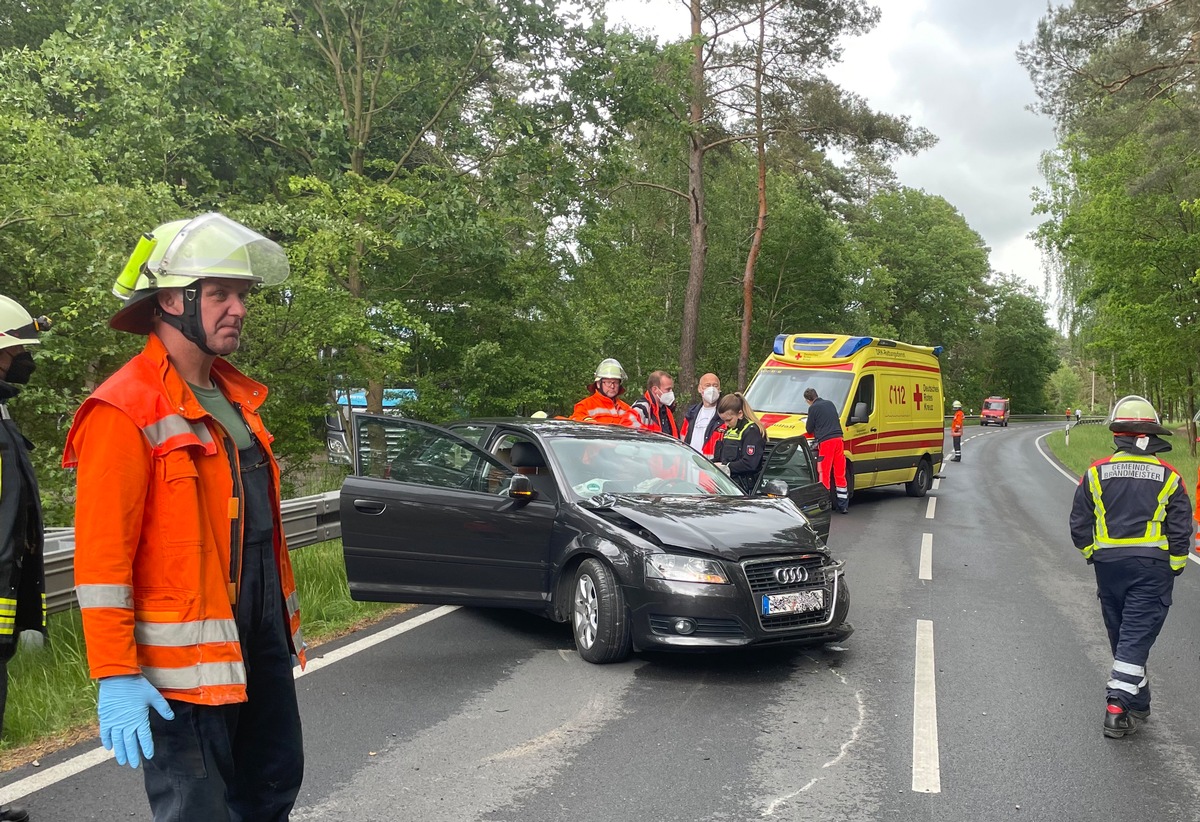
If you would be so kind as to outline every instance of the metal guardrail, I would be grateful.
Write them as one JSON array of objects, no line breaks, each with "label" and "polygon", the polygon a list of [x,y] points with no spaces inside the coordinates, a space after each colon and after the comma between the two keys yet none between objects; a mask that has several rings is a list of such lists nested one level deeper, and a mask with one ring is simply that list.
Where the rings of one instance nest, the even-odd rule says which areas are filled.
[{"label": "metal guardrail", "polygon": [[[341,528],[338,490],[321,494],[282,501],[281,509],[284,532],[290,550],[341,537]],[[47,607],[51,613],[64,611],[75,607],[73,564],[75,549],[74,528],[50,528],[46,533],[44,558],[46,581]]]}]

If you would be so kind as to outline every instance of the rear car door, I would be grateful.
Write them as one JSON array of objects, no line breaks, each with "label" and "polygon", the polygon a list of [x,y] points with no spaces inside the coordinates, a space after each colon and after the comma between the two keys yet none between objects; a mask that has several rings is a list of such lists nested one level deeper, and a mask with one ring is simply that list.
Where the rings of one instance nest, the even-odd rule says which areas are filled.
[{"label": "rear car door", "polygon": [[788,498],[792,500],[810,522],[814,530],[824,539],[828,538],[833,504],[829,493],[817,478],[815,457],[806,437],[794,437],[771,444],[763,463],[757,488],[758,493],[762,493],[765,483],[774,480],[781,480],[788,485]]},{"label": "rear car door", "polygon": [[472,443],[444,429],[423,423],[392,417],[362,414],[355,416],[356,462],[354,475],[344,481],[340,497],[343,549],[352,598],[359,600],[465,604],[540,608],[547,600],[550,537],[557,506],[538,499],[512,499],[508,493],[514,471]]}]

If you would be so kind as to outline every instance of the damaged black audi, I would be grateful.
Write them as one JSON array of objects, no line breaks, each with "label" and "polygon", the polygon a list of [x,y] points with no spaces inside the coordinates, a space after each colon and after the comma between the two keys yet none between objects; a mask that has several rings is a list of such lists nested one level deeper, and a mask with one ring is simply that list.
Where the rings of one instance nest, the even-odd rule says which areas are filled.
[{"label": "damaged black audi", "polygon": [[579,656],[592,663],[617,662],[637,650],[701,650],[777,644],[839,642],[850,635],[849,596],[843,562],[834,558],[822,538],[829,531],[829,493],[815,480],[811,450],[802,439],[776,444],[765,462],[753,496],[747,496],[712,462],[676,439],[614,426],[556,420],[467,420],[444,428],[385,415],[354,415],[354,474],[344,481],[339,500],[344,554],[351,595],[356,600],[521,608],[572,625]]}]

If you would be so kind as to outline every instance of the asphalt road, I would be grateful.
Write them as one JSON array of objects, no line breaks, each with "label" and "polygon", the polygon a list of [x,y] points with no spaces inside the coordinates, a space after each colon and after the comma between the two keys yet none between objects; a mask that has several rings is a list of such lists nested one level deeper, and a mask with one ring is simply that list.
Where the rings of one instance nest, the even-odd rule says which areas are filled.
[{"label": "asphalt road", "polygon": [[[1200,716],[1196,698],[1200,569],[1195,562],[1176,584],[1175,604],[1151,659],[1153,716],[1134,737],[1108,741],[1101,733],[1106,673],[1110,662],[1091,572],[1068,541],[1066,519],[1074,484],[1041,455],[1036,441],[1050,425],[967,430],[963,463],[948,463],[929,498],[912,500],[899,487],[858,493],[849,516],[835,518],[830,545],[847,560],[855,634],[841,647],[710,655],[637,655],[621,665],[589,666],[574,654],[569,628],[515,612],[423,608],[371,629],[375,644],[362,649],[363,634],[320,649],[325,665],[297,682],[304,719],[307,775],[293,820],[407,820],[465,822],[836,820],[1005,820],[1200,819]],[[138,774],[98,759],[92,742],[0,777],[0,803],[20,795],[37,822],[150,818]]]}]

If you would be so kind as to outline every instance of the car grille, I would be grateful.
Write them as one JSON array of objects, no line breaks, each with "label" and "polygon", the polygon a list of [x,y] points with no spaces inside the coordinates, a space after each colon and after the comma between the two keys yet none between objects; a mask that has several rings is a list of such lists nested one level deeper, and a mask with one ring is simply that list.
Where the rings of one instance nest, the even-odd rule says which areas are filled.
[{"label": "car grille", "polygon": [[[836,574],[825,575],[823,556],[806,555],[801,557],[793,557],[748,561],[741,564],[752,594],[752,603],[764,630],[776,631],[823,625],[829,622],[836,604],[837,586]],[[778,614],[767,616],[761,615],[761,597],[766,595],[820,589],[825,590],[823,610],[800,613]],[[808,581],[797,583],[779,583],[774,573],[781,568],[798,567],[804,568],[808,573]]]},{"label": "car grille", "polygon": [[[689,617],[696,625],[696,630],[687,636],[698,637],[716,637],[731,638],[744,637],[745,633],[740,624],[734,619],[705,618]],[[649,620],[651,629],[654,633],[675,636],[679,636],[673,626],[678,617],[659,615],[651,615]]]}]

